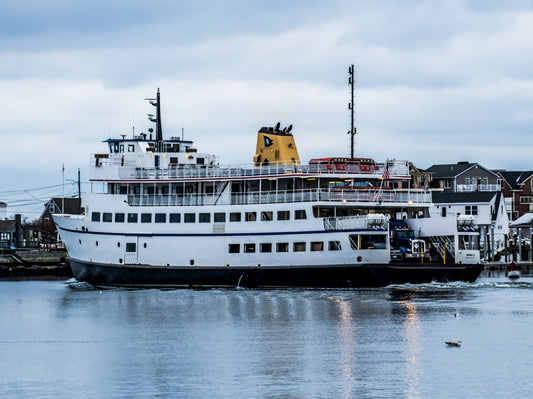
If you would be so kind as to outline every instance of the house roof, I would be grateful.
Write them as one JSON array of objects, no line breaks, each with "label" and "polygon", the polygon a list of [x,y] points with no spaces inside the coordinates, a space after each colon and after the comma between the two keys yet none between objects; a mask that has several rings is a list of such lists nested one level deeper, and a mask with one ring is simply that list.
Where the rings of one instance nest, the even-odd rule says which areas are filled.
[{"label": "house roof", "polygon": [[453,178],[459,175],[469,169],[475,166],[479,167],[491,174],[497,176],[495,173],[485,168],[477,163],[464,162],[460,162],[456,164],[451,164],[433,165],[429,167],[426,171],[433,172],[433,179]]},{"label": "house roof", "polygon": [[488,203],[500,192],[438,192],[434,191],[432,194],[432,199],[433,203],[437,204],[450,203]]},{"label": "house roof", "polygon": [[502,177],[508,184],[512,190],[520,190],[524,182],[533,175],[533,171],[503,171],[499,172]]},{"label": "house roof", "polygon": [[14,220],[0,220],[0,231],[8,231],[12,230],[15,225],[16,221]]},{"label": "house roof", "polygon": [[514,221],[509,224],[510,227],[533,227],[533,213],[526,213]]},{"label": "house roof", "polygon": [[466,170],[474,166],[475,164],[467,162],[460,162],[456,164],[450,164],[432,165],[426,170],[434,173],[432,178],[451,178],[456,176],[460,174]]}]

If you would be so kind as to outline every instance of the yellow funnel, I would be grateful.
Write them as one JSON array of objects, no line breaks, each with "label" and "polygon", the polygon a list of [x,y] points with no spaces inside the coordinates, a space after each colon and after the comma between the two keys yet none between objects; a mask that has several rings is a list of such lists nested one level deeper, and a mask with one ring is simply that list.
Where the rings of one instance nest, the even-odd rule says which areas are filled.
[{"label": "yellow funnel", "polygon": [[255,166],[259,166],[271,164],[299,164],[300,160],[294,139],[294,138],[290,132],[292,129],[292,125],[282,130],[279,129],[279,123],[274,127],[263,127],[258,131],[257,140],[256,153],[253,159]]}]

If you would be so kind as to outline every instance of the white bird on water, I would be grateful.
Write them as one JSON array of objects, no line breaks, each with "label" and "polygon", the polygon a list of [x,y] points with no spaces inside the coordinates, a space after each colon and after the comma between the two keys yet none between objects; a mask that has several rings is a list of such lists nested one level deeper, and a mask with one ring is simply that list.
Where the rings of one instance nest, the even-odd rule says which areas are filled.
[{"label": "white bird on water", "polygon": [[459,340],[457,341],[446,341],[445,344],[449,347],[460,347],[462,342],[463,341]]}]

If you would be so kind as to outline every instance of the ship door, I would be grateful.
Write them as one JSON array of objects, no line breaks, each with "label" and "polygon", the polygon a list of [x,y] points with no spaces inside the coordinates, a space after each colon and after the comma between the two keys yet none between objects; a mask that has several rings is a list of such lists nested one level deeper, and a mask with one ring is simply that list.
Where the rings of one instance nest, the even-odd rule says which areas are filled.
[{"label": "ship door", "polygon": [[138,262],[138,238],[135,240],[131,240],[130,242],[126,242],[126,251],[124,257],[124,263],[127,264],[137,264]]}]

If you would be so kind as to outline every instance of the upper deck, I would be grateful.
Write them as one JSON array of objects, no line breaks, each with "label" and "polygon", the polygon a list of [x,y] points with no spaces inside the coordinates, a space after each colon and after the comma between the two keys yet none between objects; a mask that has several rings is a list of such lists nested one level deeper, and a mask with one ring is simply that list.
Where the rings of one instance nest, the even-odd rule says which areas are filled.
[{"label": "upper deck", "polygon": [[410,179],[408,162],[395,160],[384,163],[374,163],[370,166],[366,164],[355,163],[349,164],[341,164],[334,161],[325,161],[294,164],[278,163],[271,163],[267,165],[257,166],[250,164],[229,165],[219,166],[216,157],[207,154],[193,153],[187,152],[181,162],[175,154],[159,153],[152,153],[148,156],[132,154],[110,154],[106,157],[101,154],[92,154],[91,159],[91,181],[106,181],[110,182],[125,181],[159,181],[166,180],[175,181],[198,180],[227,180],[257,178],[272,178],[290,175],[312,178],[321,176],[376,180],[380,179],[387,173],[389,179]]}]

